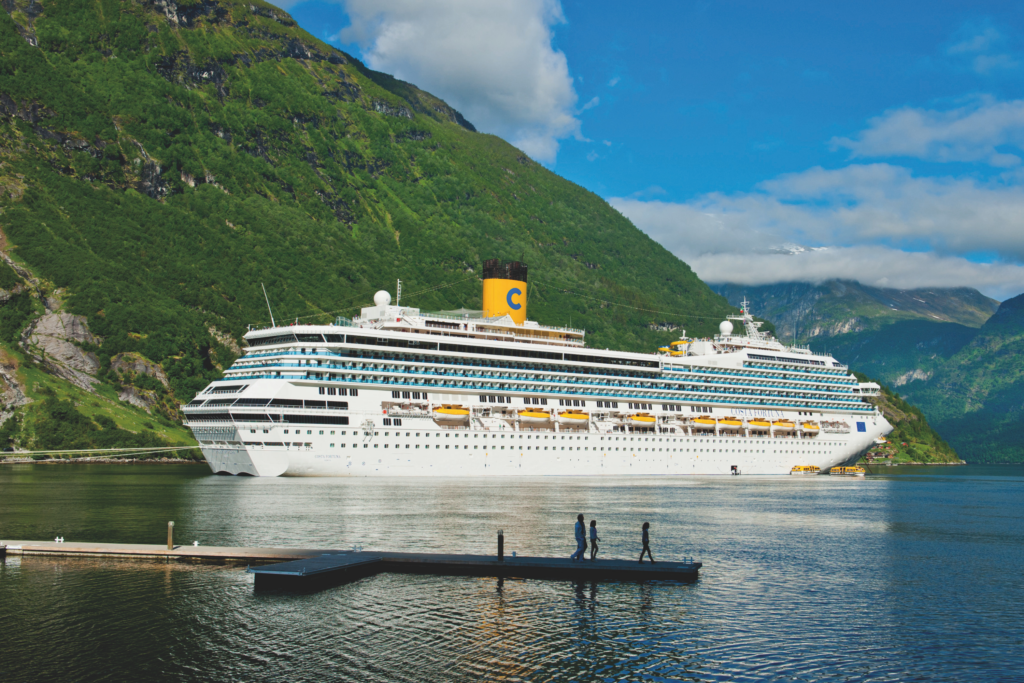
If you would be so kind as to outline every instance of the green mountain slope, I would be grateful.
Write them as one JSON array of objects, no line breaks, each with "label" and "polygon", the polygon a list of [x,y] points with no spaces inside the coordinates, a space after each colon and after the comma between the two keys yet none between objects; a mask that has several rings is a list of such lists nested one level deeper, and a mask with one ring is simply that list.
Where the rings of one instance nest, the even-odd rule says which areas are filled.
[{"label": "green mountain slope", "polygon": [[926,380],[908,383],[903,389],[908,399],[921,407],[940,431],[965,459],[971,462],[1024,462],[1024,441],[1020,433],[1021,420],[1024,416],[1024,295],[1005,301],[972,340],[944,363]]},{"label": "green mountain slope", "polygon": [[[635,350],[653,349],[677,335],[652,323],[670,322],[699,335],[711,334],[731,308],[689,269],[598,197],[546,170],[500,139],[479,133],[446,103],[408,84],[376,72],[300,30],[288,15],[261,0],[65,0],[50,2],[4,0],[0,21],[0,249],[14,270],[0,318],[0,333],[12,358],[91,395],[104,392],[173,426],[177,408],[233,360],[247,324],[268,322],[259,283],[265,283],[278,320],[329,321],[368,303],[374,291],[403,280],[403,302],[429,310],[480,306],[479,264],[489,257],[524,260],[530,266],[529,316],[545,323],[586,327],[590,345]],[[42,403],[13,372],[6,413],[36,414]],[[20,446],[35,443],[34,431],[6,434]]]}]

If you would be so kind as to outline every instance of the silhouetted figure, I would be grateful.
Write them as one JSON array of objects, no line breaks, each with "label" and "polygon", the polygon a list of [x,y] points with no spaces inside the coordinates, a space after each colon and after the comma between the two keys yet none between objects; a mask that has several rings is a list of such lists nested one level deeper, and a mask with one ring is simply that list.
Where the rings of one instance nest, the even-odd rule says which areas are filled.
[{"label": "silhouetted figure", "polygon": [[591,520],[590,525],[590,560],[594,561],[599,548],[598,545],[599,538],[597,535],[596,524],[596,520]]},{"label": "silhouetted figure", "polygon": [[575,538],[577,542],[577,548],[571,557],[571,561],[576,561],[582,558],[587,546],[585,529],[584,516],[583,514],[579,514],[575,526]]},{"label": "silhouetted figure", "polygon": [[655,563],[651,554],[649,543],[650,542],[649,533],[650,524],[648,522],[644,522],[642,529],[642,541],[643,547],[640,555],[639,562],[642,563],[645,552],[647,554],[652,564]]}]

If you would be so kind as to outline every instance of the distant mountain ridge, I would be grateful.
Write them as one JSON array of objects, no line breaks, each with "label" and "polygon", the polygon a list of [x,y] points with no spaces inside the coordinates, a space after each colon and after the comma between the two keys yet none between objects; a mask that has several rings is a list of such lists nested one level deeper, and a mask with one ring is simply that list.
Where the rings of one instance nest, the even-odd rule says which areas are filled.
[{"label": "distant mountain ridge", "polygon": [[709,285],[736,306],[745,297],[750,301],[753,312],[773,321],[781,338],[802,343],[868,330],[876,330],[897,321],[918,320],[956,324],[978,328],[997,310],[999,303],[970,288],[928,288],[905,290],[871,287],[849,280],[831,280],[820,283],[792,282],[769,285],[751,286],[726,283]]}]

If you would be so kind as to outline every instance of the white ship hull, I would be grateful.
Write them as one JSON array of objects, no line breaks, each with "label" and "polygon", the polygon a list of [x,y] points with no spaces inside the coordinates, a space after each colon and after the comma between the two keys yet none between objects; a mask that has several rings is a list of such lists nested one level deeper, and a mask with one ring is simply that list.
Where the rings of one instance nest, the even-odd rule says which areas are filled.
[{"label": "white ship hull", "polygon": [[[472,419],[468,425],[454,427],[437,423],[431,416],[402,418],[402,426],[384,426],[381,403],[391,392],[362,389],[356,401],[370,409],[348,411],[351,425],[285,425],[241,422],[229,427],[192,426],[203,445],[203,454],[214,473],[259,476],[439,476],[518,476],[729,475],[735,465],[743,475],[789,475],[794,466],[817,465],[824,474],[832,467],[857,460],[879,436],[892,430],[881,415],[848,416],[849,433],[819,433],[798,438],[791,432],[751,437],[746,430],[719,434],[689,434],[674,421],[659,426],[659,433],[614,433],[615,422],[591,422],[588,431],[550,427],[493,418]],[[263,380],[255,393],[271,394],[289,382]],[[775,417],[798,418],[777,410]],[[858,421],[866,431],[857,431]]]}]

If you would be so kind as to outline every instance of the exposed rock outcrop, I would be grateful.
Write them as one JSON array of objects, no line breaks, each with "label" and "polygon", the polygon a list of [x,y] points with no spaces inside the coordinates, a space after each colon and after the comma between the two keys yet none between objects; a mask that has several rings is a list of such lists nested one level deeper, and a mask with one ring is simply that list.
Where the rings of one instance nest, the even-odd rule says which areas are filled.
[{"label": "exposed rock outcrop", "polygon": [[236,341],[230,334],[222,332],[212,325],[208,327],[208,331],[212,337],[217,340],[220,344],[229,349],[235,354],[238,355],[241,353],[241,349]]},{"label": "exposed rock outcrop", "polygon": [[84,389],[92,391],[92,385],[98,381],[94,376],[100,367],[100,362],[94,353],[83,351],[76,343],[99,343],[99,339],[90,332],[85,318],[67,313],[47,313],[34,321],[25,331],[22,338],[43,355],[40,359],[53,374],[69,381]]},{"label": "exposed rock outcrop", "polygon": [[157,379],[165,387],[169,387],[166,374],[160,365],[147,359],[140,354],[132,352],[119,353],[111,359],[111,369],[117,372],[138,374],[151,376]]},{"label": "exposed rock outcrop", "polygon": [[27,397],[23,387],[17,377],[18,366],[16,359],[0,349],[0,400],[2,404],[0,408],[0,426],[13,415],[15,408],[32,402],[32,399]]}]

